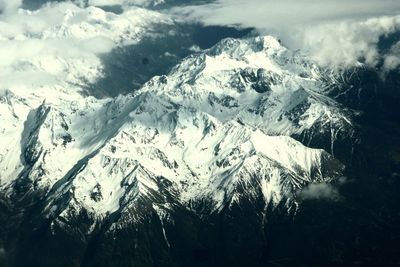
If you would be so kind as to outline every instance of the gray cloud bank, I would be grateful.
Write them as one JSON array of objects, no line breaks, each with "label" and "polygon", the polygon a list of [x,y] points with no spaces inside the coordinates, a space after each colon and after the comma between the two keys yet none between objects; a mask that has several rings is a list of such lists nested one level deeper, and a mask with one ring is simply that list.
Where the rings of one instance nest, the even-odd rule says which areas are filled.
[{"label": "gray cloud bank", "polygon": [[199,21],[207,25],[237,25],[243,27],[256,27],[260,32],[274,35],[282,39],[286,45],[293,49],[300,49],[309,54],[323,66],[347,67],[359,64],[361,58],[366,65],[374,67],[379,63],[384,62],[384,67],[387,71],[396,68],[400,65],[399,50],[400,43],[394,43],[388,54],[381,55],[378,46],[381,38],[400,31],[400,1],[395,0],[281,0],[219,0],[212,3],[199,6],[190,6],[173,8],[171,12],[189,20]]}]

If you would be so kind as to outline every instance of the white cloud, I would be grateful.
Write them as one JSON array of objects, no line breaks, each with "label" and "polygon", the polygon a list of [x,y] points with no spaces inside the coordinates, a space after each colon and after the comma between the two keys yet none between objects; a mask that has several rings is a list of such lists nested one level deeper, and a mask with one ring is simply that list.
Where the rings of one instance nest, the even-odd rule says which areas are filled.
[{"label": "white cloud", "polygon": [[89,0],[89,5],[98,6],[106,6],[121,5],[126,7],[127,6],[135,5],[140,6],[146,6],[157,5],[165,2],[163,1],[165,0]]},{"label": "white cloud", "polygon": [[299,194],[300,198],[307,200],[316,199],[316,200],[320,199],[324,199],[333,201],[337,201],[340,200],[340,196],[338,191],[333,185],[326,183],[314,183],[310,184],[301,190]]},{"label": "white cloud", "polygon": [[28,90],[32,91],[45,86],[61,87],[65,88],[68,84],[78,85],[77,91],[80,85],[92,83],[103,76],[103,64],[100,58],[101,54],[110,52],[113,48],[139,41],[147,32],[153,23],[170,23],[169,19],[164,15],[138,8],[129,8],[120,15],[107,12],[95,7],[81,8],[70,2],[48,4],[36,11],[30,11],[21,9],[2,14],[0,18],[0,90],[24,91]]},{"label": "white cloud", "polygon": [[392,46],[389,52],[385,58],[384,61],[384,69],[387,70],[392,70],[398,68],[400,65],[400,41],[398,42]]},{"label": "white cloud", "polygon": [[3,13],[10,13],[14,12],[21,6],[22,2],[22,0],[0,0],[0,14]]},{"label": "white cloud", "polygon": [[173,9],[176,13],[184,13],[192,19],[198,19],[207,24],[228,25],[240,24],[245,27],[255,27],[261,29],[273,30],[278,31],[289,28],[300,28],[306,25],[337,20],[380,16],[400,11],[400,2],[396,0],[363,0],[361,4],[359,0],[282,0],[278,1],[274,0],[219,0],[209,4],[192,6],[180,7]]},{"label": "white cloud", "polygon": [[[368,65],[375,66],[380,57],[377,45],[380,37],[394,32],[400,28],[400,12],[400,1],[396,0],[284,0],[277,1],[271,0],[219,0],[213,3],[197,6],[175,7],[171,12],[187,19],[200,21],[207,25],[238,25],[242,27],[254,27],[263,33],[275,35],[281,39],[292,49],[301,49],[311,55],[323,65],[334,66],[352,66],[358,63],[358,59],[363,58]],[[397,53],[388,58],[386,66],[395,66]]]},{"label": "white cloud", "polygon": [[124,0],[89,0],[89,5],[100,6],[106,6],[115,5],[119,5],[123,4]]},{"label": "white cloud", "polygon": [[323,65],[327,66],[331,65],[338,66],[353,66],[359,64],[360,59],[369,66],[374,67],[378,65],[382,60],[387,62],[384,67],[393,69],[396,58],[399,54],[394,51],[390,55],[386,54],[382,54],[379,48],[379,43],[382,37],[400,31],[400,16],[383,16],[385,17],[373,18],[362,21],[347,21],[318,25],[302,31],[298,31],[292,42],[298,42],[299,47],[306,51]]}]

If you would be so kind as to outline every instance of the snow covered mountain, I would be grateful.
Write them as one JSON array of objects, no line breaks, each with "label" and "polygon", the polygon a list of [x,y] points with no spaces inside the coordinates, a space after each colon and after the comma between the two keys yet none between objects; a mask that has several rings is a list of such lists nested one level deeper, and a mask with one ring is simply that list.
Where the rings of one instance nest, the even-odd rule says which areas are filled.
[{"label": "snow covered mountain", "polygon": [[[35,93],[25,95],[5,89],[1,98],[1,131],[0,172],[1,190],[6,192],[11,199],[21,199],[35,192],[41,192],[41,214],[59,225],[65,225],[84,212],[93,220],[88,232],[95,229],[96,221],[111,218],[110,226],[140,219],[141,213],[132,216],[132,210],[144,201],[161,216],[165,216],[178,205],[204,215],[219,211],[245,199],[264,197],[265,206],[273,206],[283,202],[290,209],[296,202],[296,192],[311,183],[328,182],[340,177],[343,165],[332,156],[336,134],[351,134],[351,118],[334,100],[324,94],[330,85],[324,73],[308,59],[283,47],[275,38],[267,36],[243,40],[227,39],[210,49],[186,58],[166,76],[155,77],[139,90],[131,94],[113,99],[97,99],[68,92],[52,91],[51,95]],[[322,149],[310,148],[303,145],[312,140],[326,137],[331,138],[331,154]],[[292,137],[303,136],[303,144]]]},{"label": "snow covered mountain", "polygon": [[[68,2],[49,4],[35,11],[21,9],[13,16],[5,16],[0,26],[0,47],[11,52],[0,65],[0,222],[5,222],[0,229],[0,262],[2,247],[12,261],[10,266],[145,266],[164,265],[190,266],[192,261],[182,259],[200,247],[213,248],[216,242],[227,243],[214,250],[226,255],[225,247],[242,251],[243,245],[253,251],[252,246],[264,247],[269,223],[280,210],[286,215],[298,211],[304,196],[315,188],[326,189],[323,194],[329,194],[329,185],[341,179],[356,137],[352,111],[346,109],[331,96],[343,82],[343,76],[320,67],[307,57],[284,47],[278,40],[270,36],[223,40],[210,49],[202,51],[189,40],[176,30],[177,22],[168,15],[132,6],[117,14],[95,7],[81,7]],[[147,54],[151,49],[129,50],[125,47],[146,46],[154,38],[157,45],[160,35],[167,40],[174,39],[177,48],[157,51],[159,57]],[[172,62],[180,62],[167,74],[147,79],[158,59],[173,58]],[[137,71],[137,79],[127,79],[120,83],[109,80]],[[129,91],[117,87],[122,84],[137,86]],[[249,255],[246,262],[257,261],[260,255]],[[177,53],[182,45],[179,40],[184,40],[187,52]],[[125,54],[139,59],[123,61]],[[128,72],[120,71],[130,67],[135,71]],[[105,59],[112,61],[111,70]],[[116,86],[107,90],[107,84]],[[191,52],[191,56],[178,60]]]},{"label": "snow covered mountain", "polygon": [[[400,121],[398,117],[400,79],[397,71],[386,72],[385,62],[373,69],[361,58],[354,68],[327,69],[314,61],[312,55],[288,49],[276,38],[269,36],[254,37],[255,31],[221,26],[204,26],[175,15],[173,7],[208,2],[201,0],[122,0],[110,1],[86,0],[66,1],[30,0],[4,4],[0,16],[0,177],[0,266],[10,267],[29,266],[97,266],[322,266],[355,265],[378,266],[398,263],[395,233],[399,224],[398,200],[400,164]],[[384,49],[394,50],[399,34],[381,39]]]}]

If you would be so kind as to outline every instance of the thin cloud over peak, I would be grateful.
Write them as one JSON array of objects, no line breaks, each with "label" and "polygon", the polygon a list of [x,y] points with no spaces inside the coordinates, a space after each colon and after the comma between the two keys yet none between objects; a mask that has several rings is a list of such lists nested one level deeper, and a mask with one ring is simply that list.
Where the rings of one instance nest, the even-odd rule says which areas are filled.
[{"label": "thin cloud over peak", "polygon": [[389,54],[380,54],[378,44],[381,37],[392,34],[400,30],[400,0],[367,0],[363,1],[355,0],[304,0],[300,1],[294,0],[254,0],[250,1],[240,0],[219,0],[215,2],[203,5],[180,7],[173,8],[171,12],[188,20],[193,20],[201,22],[206,25],[235,25],[241,27],[253,27],[263,34],[272,34],[283,40],[286,45],[293,49],[299,49],[308,54],[324,66],[341,67],[347,67],[359,64],[361,58],[364,64],[374,67],[380,62],[385,61],[384,68],[392,69],[397,67],[398,50],[395,43]]}]

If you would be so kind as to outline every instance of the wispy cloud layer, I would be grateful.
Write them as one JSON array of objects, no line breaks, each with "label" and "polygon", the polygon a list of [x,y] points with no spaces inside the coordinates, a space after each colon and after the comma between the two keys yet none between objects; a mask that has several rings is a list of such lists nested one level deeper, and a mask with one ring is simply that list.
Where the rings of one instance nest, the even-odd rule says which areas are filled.
[{"label": "wispy cloud layer", "polygon": [[396,0],[365,0],[361,1],[357,0],[278,0],[219,0],[212,3],[200,6],[189,6],[176,8],[175,11],[183,12],[191,18],[200,20],[208,24],[239,24],[246,27],[256,27],[260,29],[274,30],[279,31],[285,28],[294,28],[303,27],[306,25],[310,26],[315,23],[320,23],[338,20],[371,17],[386,15],[392,15],[400,10],[400,2]]},{"label": "wispy cloud layer", "polygon": [[165,1],[163,0],[90,0],[88,1],[89,5],[100,6],[120,5],[124,6],[137,5],[141,6],[145,6],[163,3]]},{"label": "wispy cloud layer", "polygon": [[0,0],[0,14],[3,13],[7,13],[14,12],[17,8],[21,6],[22,2],[22,0]]},{"label": "wispy cloud layer", "polygon": [[5,11],[0,16],[0,91],[9,89],[28,90],[35,90],[39,88],[54,86],[62,87],[66,84],[75,85],[85,85],[93,82],[102,77],[103,73],[103,66],[100,55],[111,51],[113,48],[137,42],[144,36],[154,23],[171,23],[167,17],[158,13],[134,8],[127,10],[122,14],[118,15],[93,7],[82,8],[70,2],[48,4],[35,11],[30,11],[21,9],[17,10],[18,2],[8,2],[4,0],[1,4]]},{"label": "wispy cloud layer", "polygon": [[[120,4],[124,6],[124,13],[118,15],[93,7],[82,8],[70,2],[48,4],[35,11],[20,10],[22,0],[0,0],[0,77],[0,89],[26,84],[38,86],[56,84],[59,80],[68,81],[76,84],[83,79],[90,82],[99,78],[102,74],[102,66],[99,54],[108,52],[125,41],[139,40],[141,35],[151,32],[151,24],[169,20],[169,16],[155,12],[142,10],[137,11],[130,5],[162,2],[162,0],[88,0],[89,5]],[[325,66],[340,67],[354,66],[362,62],[370,66],[382,66],[385,72],[400,67],[400,40],[395,40],[384,53],[378,48],[382,38],[400,31],[400,1],[396,0],[320,0],[218,0],[208,4],[192,6],[182,6],[174,8],[171,12],[190,21],[200,21],[206,24],[223,25],[239,25],[243,27],[255,27],[263,34],[272,34],[278,37],[292,49],[300,49]]]},{"label": "wispy cloud layer", "polygon": [[308,200],[314,200],[312,199],[318,200],[322,199],[334,201],[338,201],[340,200],[340,196],[338,190],[333,185],[326,183],[312,183],[300,191],[299,195],[301,199]]},{"label": "wispy cloud layer", "polygon": [[392,68],[397,65],[397,51],[395,46],[390,56],[385,54],[382,59],[379,54],[378,43],[381,37],[398,31],[400,27],[400,1],[396,0],[284,0],[278,1],[274,0],[219,0],[213,3],[200,6],[190,6],[173,8],[172,12],[189,20],[200,21],[207,25],[237,25],[243,27],[254,27],[263,33],[272,34],[282,39],[289,47],[307,52],[323,65],[346,66],[357,64],[360,59],[371,66],[375,66],[379,60],[385,60],[385,67]]}]

